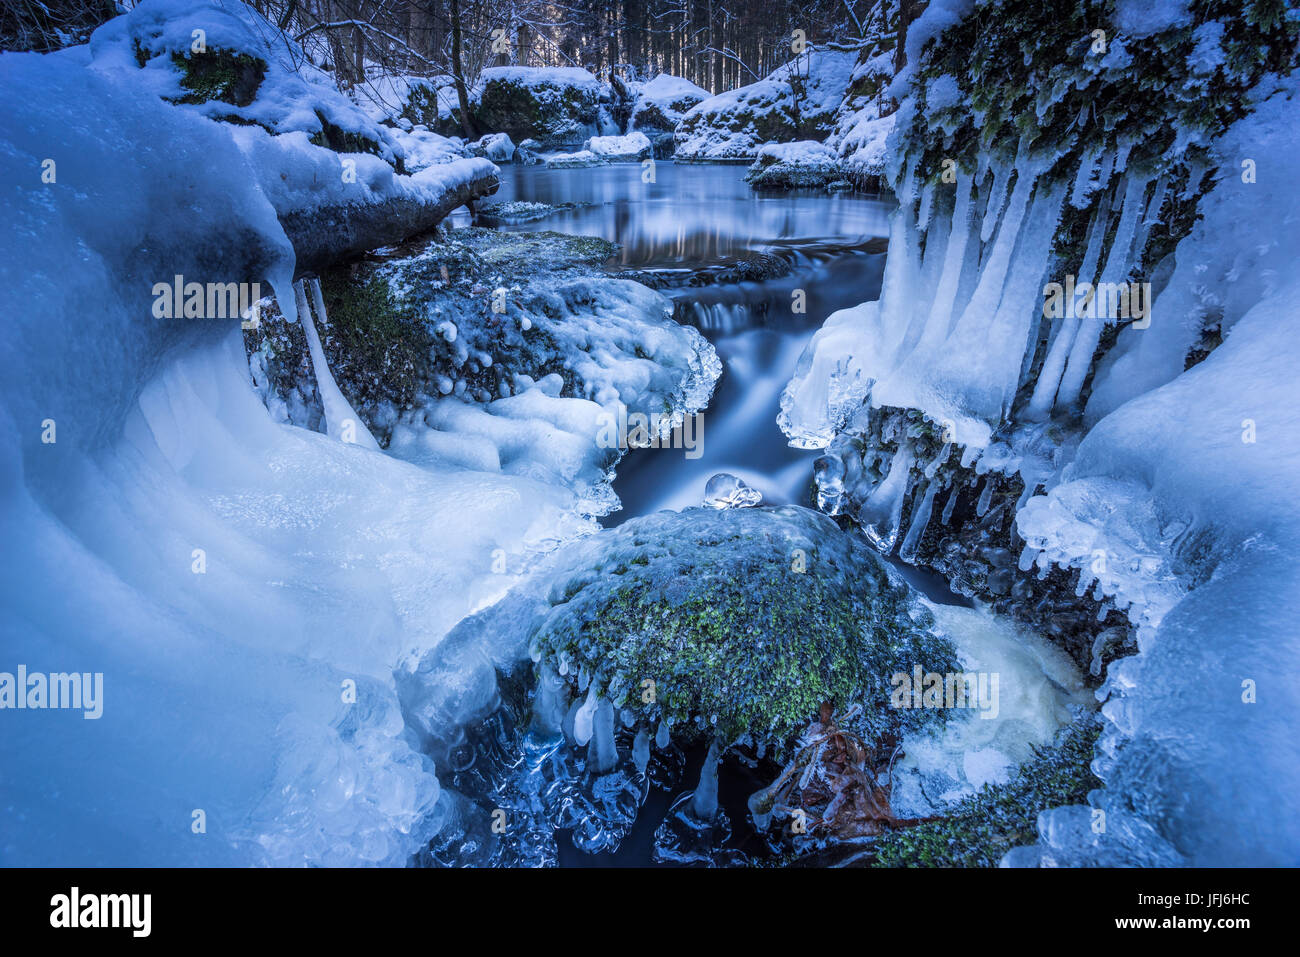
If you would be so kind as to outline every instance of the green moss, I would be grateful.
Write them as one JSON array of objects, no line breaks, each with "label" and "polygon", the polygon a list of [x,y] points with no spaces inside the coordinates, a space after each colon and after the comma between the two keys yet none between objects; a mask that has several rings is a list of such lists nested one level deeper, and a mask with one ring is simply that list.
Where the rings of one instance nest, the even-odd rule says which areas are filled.
[{"label": "green moss", "polygon": [[577,141],[586,125],[595,122],[600,100],[594,92],[570,85],[557,86],[543,85],[532,87],[494,77],[486,82],[475,109],[475,119],[480,128],[506,132],[516,142],[530,137],[552,144]]},{"label": "green moss", "polygon": [[[213,47],[201,53],[171,53],[171,61],[182,71],[181,86],[189,92],[177,102],[188,104],[199,104],[216,100],[242,107],[252,103],[265,76],[267,62],[249,54]],[[137,62],[143,51],[137,46]]]},{"label": "green moss", "polygon": [[[944,718],[940,712],[890,709],[888,677],[920,663],[941,670],[956,670],[953,648],[912,605],[907,588],[890,580],[883,566],[827,520],[798,508],[721,513],[695,510],[671,518],[665,512],[628,529],[635,534],[646,528],[645,540],[634,541],[631,555],[619,548],[608,561],[568,580],[553,595],[554,611],[533,639],[545,660],[605,678],[609,698],[652,724],[665,719],[682,741],[706,734],[730,743],[745,734],[781,745],[806,726],[824,702],[841,712],[856,702],[865,705],[862,733],[874,738]],[[799,539],[804,571],[795,570],[785,528],[816,529],[815,539]],[[647,681],[654,682],[653,701],[641,695]],[[621,578],[616,588],[609,585],[609,575]]]},{"label": "green moss", "polygon": [[[365,153],[382,157],[383,153],[378,143],[374,140],[361,134],[344,130],[331,122],[321,112],[315,111],[322,128],[310,137],[310,142],[314,145],[326,148],[339,153]],[[406,172],[403,159],[398,157],[395,166],[396,173],[402,174]]]},{"label": "green moss", "polygon": [[391,401],[399,408],[408,408],[413,404],[416,393],[427,379],[435,345],[441,342],[431,335],[420,313],[408,304],[397,301],[384,278],[373,276],[360,283],[352,281],[345,269],[331,271],[322,277],[322,291],[329,319],[328,336],[338,352],[332,368],[336,378],[353,384],[350,396],[353,402]]},{"label": "green moss", "polygon": [[942,820],[889,832],[877,841],[875,866],[887,867],[939,866],[944,867],[995,867],[1010,848],[1034,843],[1037,838],[1036,822],[1039,812],[1056,807],[1085,804],[1088,792],[1102,785],[1089,768],[1101,726],[1095,715],[1088,715],[1066,728],[1052,747],[1040,750],[1034,758],[1020,767],[1009,783],[986,786],[962,802]]}]

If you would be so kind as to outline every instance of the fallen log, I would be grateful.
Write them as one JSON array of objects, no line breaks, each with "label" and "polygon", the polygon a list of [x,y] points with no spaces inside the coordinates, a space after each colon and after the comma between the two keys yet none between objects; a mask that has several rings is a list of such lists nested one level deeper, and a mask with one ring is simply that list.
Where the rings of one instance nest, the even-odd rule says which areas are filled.
[{"label": "fallen log", "polygon": [[[468,205],[480,197],[493,195],[499,187],[498,169],[486,159],[469,159],[442,167],[431,167],[409,177],[410,187],[405,193],[375,201],[325,205],[282,213],[279,219],[296,253],[295,279],[316,275],[330,265],[380,247],[396,244],[433,228],[458,207]],[[459,176],[446,176],[454,165]]]}]

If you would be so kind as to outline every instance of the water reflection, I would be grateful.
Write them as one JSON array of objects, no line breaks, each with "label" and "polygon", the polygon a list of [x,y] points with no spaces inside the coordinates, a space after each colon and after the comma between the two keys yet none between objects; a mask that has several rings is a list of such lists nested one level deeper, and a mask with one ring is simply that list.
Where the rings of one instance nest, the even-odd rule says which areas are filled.
[{"label": "water reflection", "polygon": [[536,222],[509,227],[527,231],[548,230],[603,237],[621,245],[617,264],[636,268],[717,263],[753,251],[768,251],[794,243],[818,242],[833,246],[857,245],[872,237],[887,237],[891,202],[849,194],[830,194],[809,190],[778,194],[756,194],[743,180],[743,166],[700,166],[657,162],[654,183],[643,182],[641,164],[622,164],[586,169],[548,169],[536,166],[503,168],[502,185],[494,202],[525,201],[553,204],[590,204],[562,211]]},{"label": "water reflection", "polygon": [[766,504],[808,503],[807,491],[817,453],[791,449],[776,424],[780,395],[807,340],[831,312],[878,297],[883,274],[884,244],[892,203],[868,197],[810,191],[771,195],[757,195],[743,180],[744,167],[658,164],[655,184],[642,183],[640,164],[563,170],[528,167],[505,167],[497,201],[592,204],[559,212],[539,221],[502,228],[525,231],[551,230],[606,238],[623,246],[610,268],[687,270],[762,252],[776,256],[788,266],[788,274],[767,280],[662,289],[674,301],[677,320],[695,324],[713,342],[725,367],[713,399],[696,425],[702,436],[700,458],[687,459],[682,449],[646,449],[625,457],[614,485],[624,507],[603,521],[610,526],[653,511],[701,504],[709,477],[728,471],[762,493]]}]

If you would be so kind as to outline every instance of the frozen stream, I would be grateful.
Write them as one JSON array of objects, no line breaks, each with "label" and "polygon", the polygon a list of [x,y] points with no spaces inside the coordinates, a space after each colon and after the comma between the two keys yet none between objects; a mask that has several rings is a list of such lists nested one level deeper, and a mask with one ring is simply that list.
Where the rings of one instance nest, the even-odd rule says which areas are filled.
[{"label": "frozen stream", "polygon": [[[711,402],[687,433],[695,448],[663,448],[637,451],[623,460],[614,486],[624,507],[604,520],[609,527],[654,511],[700,505],[709,477],[729,471],[762,493],[765,504],[807,504],[815,453],[791,448],[776,424],[781,394],[807,341],[832,312],[879,297],[892,200],[810,190],[758,194],[744,182],[742,166],[680,165],[661,161],[655,168],[655,183],[643,183],[640,163],[584,169],[505,166],[496,202],[521,201],[570,206],[537,221],[500,227],[517,230],[549,230],[601,237],[621,245],[609,269],[654,274],[675,304],[677,320],[696,324],[715,346],[725,368]],[[690,277],[757,256],[779,261],[785,274],[759,281],[690,283]],[[901,564],[898,569],[933,600],[967,604],[936,577]]]}]

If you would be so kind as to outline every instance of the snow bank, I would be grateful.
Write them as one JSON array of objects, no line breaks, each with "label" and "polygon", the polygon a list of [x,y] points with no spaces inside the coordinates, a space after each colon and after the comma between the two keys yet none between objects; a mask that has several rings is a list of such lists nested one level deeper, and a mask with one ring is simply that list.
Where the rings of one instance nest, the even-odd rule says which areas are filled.
[{"label": "snow bank", "polygon": [[[155,283],[257,282],[293,317],[293,252],[278,221],[279,204],[294,197],[263,190],[273,173],[317,155],[306,128],[279,132],[275,139],[295,146],[273,154],[267,130],[213,122],[205,105],[177,106],[141,93],[141,73],[161,92],[176,93],[167,69],[120,62],[130,30],[158,24],[171,44],[171,22],[149,17],[179,6],[146,3],[90,45],[51,55],[5,55],[7,108],[0,116],[0,173],[11,186],[0,256],[0,303],[11,323],[0,351],[0,527],[9,542],[0,582],[5,669],[103,673],[104,705],[98,721],[56,710],[6,711],[0,745],[0,802],[7,864],[83,865],[404,864],[455,812],[443,799],[431,762],[412,747],[395,694],[394,669],[434,647],[451,624],[502,594],[535,554],[594,529],[572,489],[522,474],[468,472],[442,464],[415,465],[336,438],[274,423],[252,388],[238,319],[159,319]],[[241,18],[207,5],[210,42],[242,38]],[[454,163],[424,170],[410,189],[445,185]],[[551,403],[520,395],[514,407],[531,415]],[[477,705],[476,688],[465,685],[449,706]]]}]

